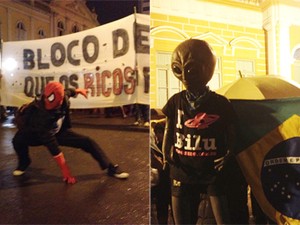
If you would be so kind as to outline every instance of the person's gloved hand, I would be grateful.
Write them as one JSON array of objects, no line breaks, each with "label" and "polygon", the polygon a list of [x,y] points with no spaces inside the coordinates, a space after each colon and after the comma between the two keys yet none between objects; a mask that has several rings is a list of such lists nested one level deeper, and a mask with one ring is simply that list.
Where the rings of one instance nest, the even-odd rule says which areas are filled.
[{"label": "person's gloved hand", "polygon": [[151,168],[150,179],[151,183],[151,187],[157,186],[159,183],[159,173],[157,169],[155,168]]},{"label": "person's gloved hand", "polygon": [[87,95],[87,90],[85,89],[78,88],[74,91],[76,91],[76,94],[81,94],[82,95],[87,99],[88,98]]}]

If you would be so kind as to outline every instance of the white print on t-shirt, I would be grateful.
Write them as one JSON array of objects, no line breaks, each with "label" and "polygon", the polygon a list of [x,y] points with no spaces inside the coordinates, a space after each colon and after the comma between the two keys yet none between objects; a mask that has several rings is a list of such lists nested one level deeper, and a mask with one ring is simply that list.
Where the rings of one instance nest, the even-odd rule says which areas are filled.
[{"label": "white print on t-shirt", "polygon": [[183,111],[178,109],[177,115],[177,119],[176,128],[182,129],[182,117],[184,114],[184,112]]},{"label": "white print on t-shirt", "polygon": [[[193,135],[193,137],[192,138],[191,134],[187,134],[186,136],[177,132],[176,133],[176,140],[175,147],[180,148],[180,149],[184,147],[185,150],[205,150],[209,151],[210,150],[216,150],[215,139],[216,138],[201,138],[201,136],[199,135]],[[203,149],[200,146],[200,144],[203,144]],[[191,144],[194,143],[194,145]]]},{"label": "white print on t-shirt", "polygon": [[[176,142],[174,146],[177,148],[182,149],[189,151],[215,151],[217,150],[216,145],[216,139],[214,138],[203,138],[198,134],[194,134],[194,132],[185,134],[180,133],[180,131],[176,133]],[[219,115],[211,115],[204,113],[198,113],[195,117],[186,121],[185,121],[184,125],[187,127],[192,128],[192,130],[197,129],[205,129],[209,127],[209,125],[210,125],[219,119]],[[180,130],[183,128],[183,120],[182,120],[184,113],[183,111],[178,109],[176,128]]]},{"label": "white print on t-shirt", "polygon": [[54,129],[52,129],[51,133],[54,134],[55,134],[59,132],[61,128],[65,117],[64,116],[60,118],[56,121],[56,125]]}]

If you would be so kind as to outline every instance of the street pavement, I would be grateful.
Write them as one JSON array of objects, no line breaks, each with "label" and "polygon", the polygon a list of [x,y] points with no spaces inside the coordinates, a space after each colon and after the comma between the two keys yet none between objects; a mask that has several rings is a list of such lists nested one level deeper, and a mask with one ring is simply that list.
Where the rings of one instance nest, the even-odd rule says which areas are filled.
[{"label": "street pavement", "polygon": [[88,125],[89,127],[93,127],[107,129],[111,130],[136,131],[144,132],[148,133],[149,131],[149,127],[145,126],[143,126],[143,124],[138,125],[134,125],[135,120],[134,116],[131,116],[124,118],[121,116],[115,116],[108,118],[107,118],[100,114],[85,114],[76,113],[72,114],[72,124],[78,126],[84,126]]},{"label": "street pavement", "polygon": [[17,164],[17,159],[12,146],[11,140],[17,129],[4,122],[0,130],[0,224],[133,224],[149,224],[149,144],[148,127],[138,126],[133,126],[134,118],[130,117],[124,119],[120,117],[106,118],[100,115],[72,115],[74,131],[91,137],[101,146],[112,161],[120,165],[122,169],[131,175],[127,180],[120,180],[107,176],[105,171],[100,170],[98,165],[90,155],[81,150],[65,147],[61,147],[73,175],[77,178],[77,183],[73,185],[63,183],[59,169],[49,152],[42,146],[29,148],[32,162],[25,175],[18,177],[11,176]]}]

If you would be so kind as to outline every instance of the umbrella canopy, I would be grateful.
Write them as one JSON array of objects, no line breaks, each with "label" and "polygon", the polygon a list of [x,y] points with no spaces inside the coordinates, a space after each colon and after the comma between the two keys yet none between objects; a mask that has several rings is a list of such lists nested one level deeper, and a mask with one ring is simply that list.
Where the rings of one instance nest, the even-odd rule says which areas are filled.
[{"label": "umbrella canopy", "polygon": [[277,76],[269,76],[243,77],[215,91],[218,93],[225,96],[229,99],[253,100],[272,99],[277,99],[295,97],[300,97],[300,88],[294,84]]}]

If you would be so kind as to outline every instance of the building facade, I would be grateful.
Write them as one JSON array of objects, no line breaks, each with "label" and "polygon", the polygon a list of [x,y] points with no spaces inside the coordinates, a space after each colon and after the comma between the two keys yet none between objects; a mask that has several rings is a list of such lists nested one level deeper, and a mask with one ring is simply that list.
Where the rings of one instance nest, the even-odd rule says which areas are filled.
[{"label": "building facade", "polygon": [[138,3],[138,12],[140,13],[149,15],[150,13],[150,0],[139,0]]},{"label": "building facade", "polygon": [[86,0],[63,0],[65,1],[57,0],[2,0],[0,3],[0,14],[1,38],[4,42],[8,41],[31,40],[36,39],[47,38],[64,35],[77,32],[95,27],[99,25],[96,13],[90,11],[86,4]]},{"label": "building facade", "polygon": [[177,45],[184,40],[190,38],[202,39],[208,41],[214,49],[218,59],[214,76],[208,85],[215,90],[237,79],[241,76],[274,75],[279,75],[300,82],[300,71],[299,67],[300,45],[299,35],[295,35],[300,32],[300,21],[296,19],[300,12],[300,2],[296,0],[226,0],[175,0],[151,0],[150,33],[151,42],[150,47],[151,89],[150,104],[152,108],[161,108],[170,96],[181,90],[182,86],[173,75],[170,66],[172,52]]}]

